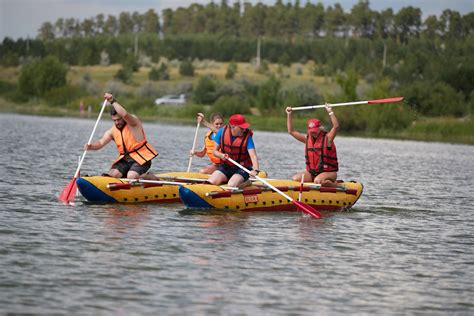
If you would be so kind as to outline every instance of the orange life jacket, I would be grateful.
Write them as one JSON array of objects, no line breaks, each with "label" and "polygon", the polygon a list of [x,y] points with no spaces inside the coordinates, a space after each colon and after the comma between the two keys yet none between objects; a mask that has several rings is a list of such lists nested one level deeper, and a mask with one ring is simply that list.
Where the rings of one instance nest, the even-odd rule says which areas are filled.
[{"label": "orange life jacket", "polygon": [[327,132],[321,131],[316,139],[308,133],[306,141],[305,151],[306,165],[306,170],[315,176],[323,172],[333,172],[338,171],[338,164],[336,147],[333,141],[331,148],[327,146]]},{"label": "orange life jacket", "polygon": [[221,162],[220,158],[216,157],[213,153],[213,151],[215,143],[212,137],[213,132],[211,131],[209,131],[206,135],[204,139],[205,146],[206,150],[206,152],[210,160],[213,164],[220,164]]},{"label": "orange life jacket", "polygon": [[144,134],[144,138],[142,141],[138,141],[134,138],[132,133],[127,123],[120,131],[114,124],[113,129],[113,135],[119,154],[113,163],[114,164],[127,155],[133,159],[133,160],[142,165],[151,160],[158,155],[157,151],[147,142],[146,136],[142,128],[142,133]]},{"label": "orange life jacket", "polygon": [[[247,167],[252,165],[252,163],[247,147],[248,138],[254,133],[249,129],[245,130],[242,136],[235,137],[232,142],[232,136],[230,126],[226,125],[224,128],[220,141],[220,149],[222,153],[227,154],[231,158],[242,165]],[[234,167],[235,165],[230,162],[231,161],[223,160],[226,165]]]}]

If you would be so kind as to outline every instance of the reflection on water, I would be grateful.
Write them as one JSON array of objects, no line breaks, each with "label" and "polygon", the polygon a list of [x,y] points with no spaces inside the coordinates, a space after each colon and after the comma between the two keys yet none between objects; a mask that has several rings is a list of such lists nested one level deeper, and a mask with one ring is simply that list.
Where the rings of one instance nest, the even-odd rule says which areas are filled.
[{"label": "reflection on water", "polygon": [[129,205],[131,206],[119,207],[112,207],[106,206],[102,209],[107,212],[107,216],[104,217],[105,226],[109,229],[111,229],[116,232],[124,232],[129,229],[137,230],[142,229],[144,225],[149,217],[149,211],[145,208],[139,205]]},{"label": "reflection on water", "polygon": [[[316,220],[298,212],[239,212],[188,210],[179,204],[93,205],[78,199],[73,207],[57,203],[57,194],[72,177],[94,121],[81,119],[36,117],[0,114],[0,123],[6,133],[0,133],[2,156],[0,160],[0,257],[0,313],[64,314],[151,314],[159,311],[166,314],[285,314],[312,315],[317,311],[322,314],[450,314],[470,315],[474,313],[472,299],[474,224],[472,180],[474,176],[474,147],[448,144],[338,137],[337,142],[341,169],[338,177],[345,180],[358,180],[364,184],[364,193],[354,208],[343,212],[323,212],[324,220]],[[273,178],[289,178],[294,172],[304,169],[304,147],[286,134],[255,131],[254,137],[262,168]],[[158,172],[186,170],[195,127],[147,124],[145,128],[150,139],[161,155],[153,162],[152,170]],[[83,166],[82,174],[99,174],[107,170],[117,151],[110,145],[101,151],[88,153]],[[112,123],[104,119],[98,127],[97,135],[101,135]],[[206,164],[206,160],[195,158],[192,170],[197,170]],[[198,139],[205,137],[203,128]]]}]

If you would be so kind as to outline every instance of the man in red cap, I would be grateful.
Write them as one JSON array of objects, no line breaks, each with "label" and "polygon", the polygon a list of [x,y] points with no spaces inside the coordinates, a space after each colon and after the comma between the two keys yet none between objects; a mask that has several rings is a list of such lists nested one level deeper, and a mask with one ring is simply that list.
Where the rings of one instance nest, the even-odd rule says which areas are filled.
[{"label": "man in red cap", "polygon": [[308,119],[307,129],[309,134],[305,135],[294,130],[291,117],[292,111],[291,107],[286,107],[287,119],[287,125],[288,133],[299,141],[305,143],[306,170],[295,174],[292,178],[295,181],[300,181],[303,175],[305,182],[312,182],[326,186],[335,186],[337,178],[338,165],[336,147],[333,141],[339,128],[339,123],[330,105],[326,103],[326,109],[331,120],[332,126],[330,131],[326,132],[318,119]]},{"label": "man in red cap", "polygon": [[252,132],[249,128],[250,124],[246,122],[245,117],[240,114],[234,114],[229,119],[229,124],[219,129],[214,138],[214,148],[213,152],[214,156],[220,158],[222,162],[217,170],[213,172],[208,181],[212,184],[219,185],[227,182],[229,186],[238,187],[243,183],[249,179],[249,174],[232,163],[227,158],[231,158],[251,171],[250,175],[254,176],[258,174],[259,164],[252,136]]}]

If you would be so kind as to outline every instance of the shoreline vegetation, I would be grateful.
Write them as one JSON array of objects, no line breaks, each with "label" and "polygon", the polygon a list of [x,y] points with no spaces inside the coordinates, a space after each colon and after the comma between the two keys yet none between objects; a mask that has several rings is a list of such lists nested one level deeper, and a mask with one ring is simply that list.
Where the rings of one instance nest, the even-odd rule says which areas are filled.
[{"label": "shoreline vegetation", "polygon": [[[0,44],[0,111],[57,116],[79,116],[97,112],[104,92],[111,92],[128,110],[144,120],[194,125],[197,111],[209,115],[217,111],[226,118],[235,113],[246,114],[254,129],[286,132],[285,108],[311,104],[338,103],[399,97],[404,97],[404,102],[338,107],[335,111],[341,124],[340,135],[474,144],[474,53],[474,11],[463,14],[447,8],[439,15],[424,15],[420,9],[412,6],[402,7],[396,13],[391,7],[381,11],[371,9],[369,0],[359,0],[348,12],[339,4],[325,6],[321,3],[282,2],[250,4],[236,1],[231,5],[226,1],[202,5],[195,3],[173,10],[138,12],[122,12],[116,16],[100,14],[82,20],[62,18],[42,23],[36,38],[16,39],[6,37]],[[305,132],[307,118],[317,117],[329,128],[330,121],[323,110],[310,110],[293,113],[294,128]],[[185,95],[187,104],[180,106],[155,105],[155,100],[166,95]]]},{"label": "shoreline vegetation", "polygon": [[[67,80],[70,85],[80,85],[82,80],[87,77],[91,86],[95,87],[94,95],[88,94],[76,96],[62,105],[52,105],[41,98],[31,99],[25,102],[14,102],[0,95],[0,113],[6,113],[58,117],[75,117],[93,120],[100,108],[102,91],[118,89],[115,85],[120,86],[121,93],[126,95],[121,103],[132,112],[137,115],[145,122],[160,122],[172,124],[195,125],[195,114],[199,111],[203,112],[208,116],[213,111],[213,107],[209,105],[199,105],[188,102],[185,106],[163,105],[157,106],[153,104],[141,109],[135,105],[130,106],[129,101],[134,99],[130,95],[136,93],[145,86],[161,94],[164,88],[160,83],[152,83],[147,80],[146,74],[149,70],[143,67],[135,74],[131,85],[124,85],[113,81],[113,75],[119,68],[119,64],[110,66],[78,66],[70,67]],[[340,119],[342,127],[340,134],[344,136],[423,141],[452,143],[474,145],[474,124],[471,115],[462,118],[448,117],[419,117],[412,113],[415,117],[409,126],[400,130],[388,129],[380,129],[376,131],[350,131],[344,130],[344,118]],[[279,111],[274,111],[269,115],[262,115],[258,108],[250,108],[245,115],[255,130],[278,132],[286,132],[286,116],[283,105]],[[303,111],[294,116],[294,126],[304,133],[307,119],[311,117],[321,117],[325,119],[325,111]],[[13,85],[18,79],[21,69],[14,67],[0,67],[0,81],[9,82]],[[217,77],[223,77],[228,63],[216,63],[211,61],[212,67],[206,71],[206,66],[199,70],[201,76],[209,75]],[[199,79],[187,77],[181,78],[177,69],[171,68],[170,74],[175,79],[164,84],[168,86],[179,85],[191,85]],[[316,78],[312,77],[307,80],[312,83],[320,84],[317,90],[326,89],[340,90],[332,80],[324,77]],[[364,107],[385,107],[389,105],[355,105],[352,110],[352,114],[359,116],[365,114]],[[240,68],[250,68],[251,64],[239,63]],[[366,84],[362,82],[357,90],[367,89]],[[84,104],[83,112],[80,112],[80,101]],[[270,65],[270,69],[275,68],[278,72],[278,65]],[[90,113],[86,112],[88,105],[92,105]],[[264,80],[257,75],[253,80]],[[379,97],[393,97],[391,94]],[[323,95],[329,95],[327,91],[323,91]],[[335,111],[345,111],[342,107]],[[345,101],[334,100],[334,103]],[[395,103],[392,107],[398,107]]]}]

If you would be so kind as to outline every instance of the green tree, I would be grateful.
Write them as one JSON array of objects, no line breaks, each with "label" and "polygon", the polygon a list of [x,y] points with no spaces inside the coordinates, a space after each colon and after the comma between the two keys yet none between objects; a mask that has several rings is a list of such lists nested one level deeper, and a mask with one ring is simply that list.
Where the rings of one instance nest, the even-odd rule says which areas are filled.
[{"label": "green tree", "polygon": [[130,83],[131,81],[132,76],[132,72],[130,69],[123,67],[121,68],[120,68],[114,76],[114,78],[124,83]]},{"label": "green tree", "polygon": [[369,8],[369,0],[361,0],[355,5],[354,5],[351,11],[350,18],[353,28],[354,34],[359,37],[367,37],[371,38],[374,34],[375,28],[375,23],[374,16],[373,12]]},{"label": "green tree", "polygon": [[257,97],[257,107],[264,113],[270,113],[272,110],[281,106],[281,101],[279,97],[281,86],[281,81],[276,78],[272,75],[269,79],[260,86]]},{"label": "green tree", "polygon": [[194,76],[194,66],[193,66],[191,61],[189,60],[185,60],[180,63],[179,69],[179,73],[183,76]]},{"label": "green tree", "polygon": [[152,68],[149,73],[149,79],[154,81],[163,80],[169,80],[170,76],[169,77],[168,67],[165,63],[161,63],[159,68],[157,69],[153,67]]},{"label": "green tree", "polygon": [[212,107],[212,112],[217,113],[221,113],[224,117],[228,117],[236,113],[246,114],[250,113],[250,108],[249,104],[237,96],[220,96]]},{"label": "green tree", "polygon": [[396,32],[398,39],[403,43],[407,43],[410,37],[416,37],[419,35],[421,27],[421,9],[410,6],[402,8],[395,16],[394,23],[394,28]]},{"label": "green tree", "polygon": [[215,102],[217,95],[216,93],[217,87],[215,80],[209,76],[202,76],[199,80],[194,90],[194,96],[193,98],[196,103],[201,104],[212,104]]},{"label": "green tree", "polygon": [[343,93],[342,98],[346,100],[357,100],[357,92],[356,90],[358,82],[358,76],[357,72],[353,69],[352,69],[343,74],[337,75],[336,77],[336,81],[339,85],[342,90]]},{"label": "green tree", "polygon": [[145,14],[144,19],[144,31],[149,33],[153,33],[154,34],[159,32],[160,30],[159,18],[155,11],[153,9],[149,9]]},{"label": "green tree", "polygon": [[42,96],[47,92],[54,88],[62,87],[66,85],[66,76],[68,70],[66,66],[59,62],[58,58],[51,56],[49,56],[41,60],[36,61],[30,64],[26,65],[22,68],[19,80],[19,89],[21,93],[32,96]]},{"label": "green tree", "polygon": [[227,79],[233,79],[235,75],[237,72],[237,64],[234,62],[230,62],[232,63],[229,63],[225,77]]},{"label": "green tree", "polygon": [[43,23],[38,31],[38,39],[42,40],[43,41],[51,41],[55,38],[55,34],[53,25],[49,22],[44,22],[46,23]]},{"label": "green tree", "polygon": [[131,16],[130,13],[126,12],[121,12],[119,16],[118,23],[118,30],[119,34],[123,34],[132,33],[134,24]]}]

